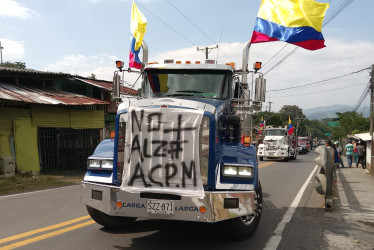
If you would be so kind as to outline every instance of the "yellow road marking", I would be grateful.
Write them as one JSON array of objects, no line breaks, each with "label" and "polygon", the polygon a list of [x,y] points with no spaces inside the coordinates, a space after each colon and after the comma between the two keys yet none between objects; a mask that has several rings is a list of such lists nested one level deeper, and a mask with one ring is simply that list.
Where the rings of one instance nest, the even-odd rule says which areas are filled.
[{"label": "yellow road marking", "polygon": [[1,239],[0,240],[0,244],[2,244],[11,241],[26,237],[42,232],[58,228],[68,225],[84,220],[88,219],[91,217],[88,215],[86,216],[81,217],[71,220],[67,221],[57,224],[51,226],[45,227],[38,229],[30,231],[16,235],[7,238]]},{"label": "yellow road marking", "polygon": [[0,247],[1,250],[5,250],[12,249],[23,246],[39,241],[55,236],[71,231],[96,223],[92,220],[86,222],[69,227],[65,228],[55,231],[38,236],[37,236],[33,238],[18,242],[2,247]]},{"label": "yellow road marking", "polygon": [[269,161],[271,162],[267,162],[259,165],[259,169],[260,168],[273,164],[277,162],[271,161]]}]

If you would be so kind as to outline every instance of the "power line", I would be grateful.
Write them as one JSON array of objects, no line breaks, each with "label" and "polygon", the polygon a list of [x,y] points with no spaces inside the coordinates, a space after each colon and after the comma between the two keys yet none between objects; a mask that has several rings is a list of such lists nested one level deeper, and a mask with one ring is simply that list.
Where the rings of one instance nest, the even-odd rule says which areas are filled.
[{"label": "power line", "polygon": [[357,111],[358,109],[361,105],[370,91],[370,87],[369,89],[370,83],[368,83],[366,87],[360,97],[358,102],[357,103],[354,109],[353,110],[353,111]]},{"label": "power line", "polygon": [[345,89],[353,87],[358,86],[365,84],[368,84],[366,83],[359,83],[361,84],[357,84],[344,87],[340,87],[339,89],[333,88],[335,89],[331,89],[319,91],[314,92],[302,93],[293,95],[277,96],[271,96],[274,98],[280,98],[296,96],[306,95],[313,94],[329,92],[334,91],[338,91],[342,89]]},{"label": "power line", "polygon": [[[213,43],[214,44],[218,44],[213,39],[202,30],[190,19],[185,15],[174,5],[168,0],[165,0],[176,10],[186,19],[199,31]],[[218,46],[218,51],[220,51],[226,58],[227,60],[228,58],[224,53]],[[222,36],[223,27],[222,25],[221,34],[220,40]]]},{"label": "power line", "polygon": [[194,43],[182,34],[173,28],[168,24],[160,18],[147,9],[142,5],[138,2],[137,1],[137,5],[141,6],[141,7],[154,17],[160,21],[165,25],[168,27],[184,39],[188,42],[194,46],[197,46]]},{"label": "power line", "polygon": [[290,87],[286,88],[271,90],[266,91],[268,92],[275,92],[288,90],[292,89],[305,87],[308,86],[320,84],[328,81],[335,80],[355,74],[359,73],[363,71],[371,69],[368,67],[357,71],[342,75],[330,78],[323,80],[318,81],[306,84],[295,86]]},{"label": "power line", "polygon": [[205,36],[211,41],[211,42],[216,44],[216,42],[203,31],[194,23],[185,15],[174,5],[168,0],[165,0],[175,9],[184,17],[197,29]]}]

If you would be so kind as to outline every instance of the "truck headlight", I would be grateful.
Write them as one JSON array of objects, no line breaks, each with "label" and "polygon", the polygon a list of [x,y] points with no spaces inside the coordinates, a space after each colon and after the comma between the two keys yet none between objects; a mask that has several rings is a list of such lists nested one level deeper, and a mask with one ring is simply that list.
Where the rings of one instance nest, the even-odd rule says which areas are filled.
[{"label": "truck headlight", "polygon": [[239,167],[238,170],[238,174],[239,176],[248,177],[252,177],[253,175],[253,168],[251,167]]},{"label": "truck headlight", "polygon": [[237,167],[231,166],[224,166],[224,167],[223,171],[224,175],[232,176],[236,176],[238,175],[238,171]]},{"label": "truck headlight", "polygon": [[232,177],[247,178],[252,178],[254,174],[254,170],[252,166],[233,165],[224,165],[223,168],[223,175],[226,176]]},{"label": "truck headlight", "polygon": [[101,166],[101,161],[99,160],[94,160],[90,159],[89,161],[88,159],[88,168],[93,169],[99,169]]},{"label": "truck headlight", "polygon": [[113,161],[111,160],[102,160],[101,163],[101,168],[106,169],[113,169]]}]

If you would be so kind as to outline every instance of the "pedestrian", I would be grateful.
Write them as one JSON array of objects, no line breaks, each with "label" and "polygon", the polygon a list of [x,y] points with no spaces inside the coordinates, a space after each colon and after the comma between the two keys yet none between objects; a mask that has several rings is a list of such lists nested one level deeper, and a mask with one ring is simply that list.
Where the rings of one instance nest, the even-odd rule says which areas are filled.
[{"label": "pedestrian", "polygon": [[348,163],[348,167],[351,168],[352,164],[353,154],[353,148],[354,148],[351,141],[349,140],[347,145],[346,145],[344,150],[346,153]]},{"label": "pedestrian", "polygon": [[339,166],[341,163],[342,168],[344,168],[344,164],[342,158],[342,147],[340,146],[338,141],[335,141],[334,143],[334,147],[335,147],[338,153],[339,161],[339,162],[340,164],[339,163],[337,167],[338,169],[339,167]]},{"label": "pedestrian", "polygon": [[358,166],[358,154],[357,145],[356,141],[353,141],[353,156],[354,162],[356,165],[357,168]]},{"label": "pedestrian", "polygon": [[364,149],[363,142],[360,141],[358,147],[357,145],[358,155],[358,159],[357,168],[360,163],[361,163],[361,166],[364,170],[366,167],[366,162],[364,160],[366,156],[364,153]]},{"label": "pedestrian", "polygon": [[333,183],[337,183],[337,178],[336,169],[339,165],[340,164],[338,151],[337,150],[335,146],[335,143],[333,146],[331,140],[328,140],[326,143],[326,148],[332,148],[333,150]]}]

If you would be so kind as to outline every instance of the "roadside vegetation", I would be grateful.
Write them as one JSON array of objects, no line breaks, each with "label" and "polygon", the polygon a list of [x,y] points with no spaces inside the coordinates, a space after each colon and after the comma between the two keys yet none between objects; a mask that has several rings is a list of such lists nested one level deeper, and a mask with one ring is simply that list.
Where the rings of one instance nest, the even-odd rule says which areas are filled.
[{"label": "roadside vegetation", "polygon": [[47,175],[42,175],[30,173],[26,173],[20,174],[20,173],[8,178],[0,177],[0,196],[3,195],[15,194],[20,193],[40,190],[53,188],[66,186],[78,184],[83,180],[83,176],[69,176]]},{"label": "roadside vegetation", "polygon": [[[312,138],[325,139],[330,138],[334,140],[340,140],[348,135],[368,132],[370,123],[368,118],[364,117],[362,113],[358,113],[354,111],[341,113],[335,113],[338,117],[319,120],[309,120],[303,113],[301,108],[295,105],[284,105],[279,112],[275,113],[275,112],[262,111],[255,114],[254,117],[253,124],[259,126],[262,118],[266,121],[266,125],[281,126],[288,126],[289,116],[293,124],[293,127],[298,128],[298,136],[311,136]],[[329,127],[328,124],[331,121],[340,121],[340,127]],[[332,134],[329,136],[326,134]]]}]

